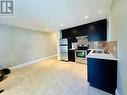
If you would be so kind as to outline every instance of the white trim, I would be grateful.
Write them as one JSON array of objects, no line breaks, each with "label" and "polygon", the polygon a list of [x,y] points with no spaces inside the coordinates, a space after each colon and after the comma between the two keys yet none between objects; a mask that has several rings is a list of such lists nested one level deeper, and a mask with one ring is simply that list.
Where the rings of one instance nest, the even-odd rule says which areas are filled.
[{"label": "white trim", "polygon": [[120,95],[117,89],[116,88],[115,95]]},{"label": "white trim", "polygon": [[49,59],[53,57],[56,57],[56,55],[51,55],[53,56],[50,56],[39,59],[32,61],[21,64],[14,66],[10,67],[11,70],[18,69],[16,68],[21,68],[29,65],[37,63],[41,61],[43,61]]}]

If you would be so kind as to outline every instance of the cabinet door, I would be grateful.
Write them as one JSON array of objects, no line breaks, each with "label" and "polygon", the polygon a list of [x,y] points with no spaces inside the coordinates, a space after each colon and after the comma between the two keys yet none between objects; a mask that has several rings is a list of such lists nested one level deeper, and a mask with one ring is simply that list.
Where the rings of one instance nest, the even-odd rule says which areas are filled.
[{"label": "cabinet door", "polygon": [[68,38],[69,36],[69,31],[70,30],[66,29],[61,31],[62,33],[62,38]]},{"label": "cabinet door", "polygon": [[70,61],[75,62],[75,50],[69,50],[68,55],[69,62]]},{"label": "cabinet door", "polygon": [[101,20],[103,21],[99,21],[89,24],[88,29],[88,40],[91,41],[106,41],[107,39],[107,24],[106,20]]},{"label": "cabinet door", "polygon": [[77,42],[77,41],[76,37],[71,37],[71,41],[72,43]]},{"label": "cabinet door", "polygon": [[89,25],[83,25],[75,27],[70,30],[70,36],[72,37],[83,36],[88,35],[88,27],[87,26]]},{"label": "cabinet door", "polygon": [[104,41],[108,40],[107,39],[107,22],[108,21],[104,20],[97,23],[97,33],[99,36],[99,40]]},{"label": "cabinet door", "polygon": [[105,20],[102,20],[98,21],[91,23],[75,27],[63,30],[62,31],[62,38],[69,38],[69,37],[73,38],[74,40],[71,41],[75,42],[76,40],[74,38],[78,36],[83,36],[88,35],[88,40],[91,41],[106,41],[107,39],[107,21]]},{"label": "cabinet door", "polygon": [[115,89],[116,89],[117,71],[117,61],[113,60],[100,59],[94,58],[87,58],[88,70],[88,82],[90,82],[90,85],[100,89],[106,91],[110,93],[114,93]]},{"label": "cabinet door", "polygon": [[99,35],[97,33],[97,28],[95,24],[90,24],[88,28],[88,40],[91,41],[98,41],[99,39]]},{"label": "cabinet door", "polygon": [[77,29],[78,28],[74,28],[70,29],[69,33],[70,37],[75,38],[79,33]]},{"label": "cabinet door", "polygon": [[69,28],[71,29],[62,30],[62,38],[69,38],[69,37],[73,38],[77,36],[79,32],[78,31],[76,28]]},{"label": "cabinet door", "polygon": [[88,35],[88,25],[86,24],[78,27],[78,32],[80,32],[76,35],[79,36],[84,36]]}]

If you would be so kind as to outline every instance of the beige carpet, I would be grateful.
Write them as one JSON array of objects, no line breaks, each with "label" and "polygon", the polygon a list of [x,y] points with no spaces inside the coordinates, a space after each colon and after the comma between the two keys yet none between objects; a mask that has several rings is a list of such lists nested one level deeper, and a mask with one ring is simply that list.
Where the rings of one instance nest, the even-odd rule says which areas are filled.
[{"label": "beige carpet", "polygon": [[7,79],[0,83],[0,89],[5,89],[5,91],[0,95],[111,95],[102,91],[89,86],[88,87],[87,78],[87,70],[86,65],[82,64],[75,63],[71,62],[65,62],[57,61],[56,58],[51,58],[53,59],[46,60],[39,63],[34,64],[29,66],[18,69],[13,70],[12,72]]}]

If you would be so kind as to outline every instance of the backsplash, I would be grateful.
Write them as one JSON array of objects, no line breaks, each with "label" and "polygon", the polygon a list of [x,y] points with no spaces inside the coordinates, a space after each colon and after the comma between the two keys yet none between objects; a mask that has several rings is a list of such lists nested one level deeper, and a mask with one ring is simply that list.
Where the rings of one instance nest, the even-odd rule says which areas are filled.
[{"label": "backsplash", "polygon": [[76,43],[79,45],[88,45],[88,37],[86,36],[80,36],[75,38],[79,41]]},{"label": "backsplash", "polygon": [[112,42],[107,42],[106,46],[106,50],[107,48],[117,59],[118,57],[118,46],[117,41],[110,41]]},{"label": "backsplash", "polygon": [[89,44],[89,48],[92,49],[104,49],[106,45],[106,42],[104,41],[90,41]]},{"label": "backsplash", "polygon": [[104,49],[109,51],[117,58],[118,58],[117,49],[117,41],[106,41],[108,42],[104,41],[90,41],[89,44],[89,48],[92,49]]}]

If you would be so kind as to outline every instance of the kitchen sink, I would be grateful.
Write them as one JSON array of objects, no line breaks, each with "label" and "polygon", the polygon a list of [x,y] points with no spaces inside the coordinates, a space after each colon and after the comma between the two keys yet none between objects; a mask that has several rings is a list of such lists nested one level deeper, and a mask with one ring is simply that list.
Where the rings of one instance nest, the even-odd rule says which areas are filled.
[{"label": "kitchen sink", "polygon": [[105,54],[110,54],[108,50],[94,50],[92,53]]}]

